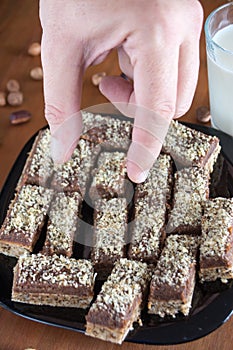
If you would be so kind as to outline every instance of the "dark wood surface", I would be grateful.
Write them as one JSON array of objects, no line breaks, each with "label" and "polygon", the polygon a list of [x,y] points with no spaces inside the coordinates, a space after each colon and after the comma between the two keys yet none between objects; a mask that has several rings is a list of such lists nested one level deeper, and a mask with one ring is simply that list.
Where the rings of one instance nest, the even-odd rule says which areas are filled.
[{"label": "dark wood surface", "polygon": [[[46,124],[43,114],[43,102],[42,81],[32,81],[29,74],[31,68],[40,65],[40,57],[30,57],[27,53],[28,46],[35,41],[40,41],[41,31],[38,15],[38,0],[0,0],[0,90],[5,90],[6,82],[12,78],[19,80],[24,96],[23,105],[19,108],[7,106],[0,108],[0,190],[19,152],[28,139],[40,128]],[[88,350],[93,349],[98,350],[102,349],[117,350],[119,346],[93,339],[81,334],[33,322],[14,315],[0,307],[0,350],[22,350],[30,347],[39,350]],[[233,317],[220,328],[204,338],[185,344],[170,346],[150,346],[125,343],[121,346],[121,350],[150,350],[154,349],[161,350],[232,350],[233,334]],[[105,98],[100,94],[97,87],[93,86],[91,79],[92,73],[104,71],[110,75],[120,74],[116,53],[112,52],[105,62],[100,65],[89,68],[85,75],[83,89],[82,108],[106,102]],[[202,33],[201,44],[201,64],[198,84],[193,103],[189,111],[182,119],[188,121],[196,123],[195,111],[199,106],[208,105],[208,94],[204,37]],[[22,125],[14,126],[9,123],[9,114],[18,109],[28,109],[33,116],[30,122]],[[216,7],[227,1],[202,0],[205,17]]]}]

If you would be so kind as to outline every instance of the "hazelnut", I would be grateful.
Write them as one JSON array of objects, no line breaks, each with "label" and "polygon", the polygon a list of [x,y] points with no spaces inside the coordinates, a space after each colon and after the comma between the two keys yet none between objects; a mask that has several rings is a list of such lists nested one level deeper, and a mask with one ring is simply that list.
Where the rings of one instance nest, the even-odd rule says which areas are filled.
[{"label": "hazelnut", "polygon": [[30,75],[32,79],[37,80],[42,80],[43,78],[43,71],[41,67],[37,67],[33,68],[30,72]]},{"label": "hazelnut", "polygon": [[94,86],[98,86],[100,83],[103,77],[106,76],[106,72],[99,72],[101,73],[97,73],[93,75],[92,76],[92,82]]},{"label": "hazelnut", "polygon": [[18,106],[22,104],[23,100],[23,96],[22,92],[18,91],[16,92],[10,92],[7,97],[7,103],[8,101],[9,105],[14,106]]},{"label": "hazelnut", "polygon": [[6,96],[5,92],[0,91],[0,106],[5,106],[6,104]]},{"label": "hazelnut", "polygon": [[26,110],[21,110],[11,113],[11,115],[9,117],[11,124],[17,125],[15,124],[21,124],[27,122],[31,119],[31,113]]},{"label": "hazelnut", "polygon": [[41,47],[40,43],[36,42],[35,42],[31,44],[28,49],[28,54],[32,56],[36,56],[40,55],[41,51]]},{"label": "hazelnut", "polygon": [[197,108],[196,113],[196,118],[198,122],[204,123],[208,123],[210,121],[211,117],[210,112],[208,108],[209,107],[204,106],[200,106],[202,107]]},{"label": "hazelnut", "polygon": [[6,87],[7,91],[10,92],[18,92],[20,89],[20,85],[18,81],[14,79],[11,79],[7,82]]}]

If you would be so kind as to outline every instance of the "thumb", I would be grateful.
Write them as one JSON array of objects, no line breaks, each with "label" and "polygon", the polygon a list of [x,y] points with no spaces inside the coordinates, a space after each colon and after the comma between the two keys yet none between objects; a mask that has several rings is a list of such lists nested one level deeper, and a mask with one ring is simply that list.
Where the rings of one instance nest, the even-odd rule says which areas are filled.
[{"label": "thumb", "polygon": [[69,49],[68,51],[66,41],[62,39],[56,40],[55,35],[44,31],[42,38],[42,48],[41,55],[44,77],[44,89],[45,111],[45,117],[48,122],[51,132],[51,147],[52,157],[55,163],[63,163],[69,159],[73,152],[78,142],[82,129],[82,122],[80,110],[80,106],[83,74],[82,55],[78,49],[77,44],[73,44],[69,42]]}]

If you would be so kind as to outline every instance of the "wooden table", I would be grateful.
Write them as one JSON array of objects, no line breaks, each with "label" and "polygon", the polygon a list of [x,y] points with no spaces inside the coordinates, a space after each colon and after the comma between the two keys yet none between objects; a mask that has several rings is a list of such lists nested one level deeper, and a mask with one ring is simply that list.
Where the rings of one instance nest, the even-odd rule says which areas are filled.
[{"label": "wooden table", "polygon": [[[31,122],[18,126],[14,126],[9,123],[9,114],[18,108],[8,106],[0,108],[0,188],[2,187],[7,175],[19,152],[27,140],[40,128],[46,124],[43,114],[43,103],[42,82],[33,81],[28,74],[33,67],[40,65],[40,57],[31,57],[26,53],[30,42],[40,41],[41,31],[38,15],[38,2],[30,0],[0,0],[0,90],[4,90],[7,81],[12,78],[18,79],[21,84],[21,88],[24,94],[24,102],[20,108],[30,110],[33,115]],[[14,315],[0,307],[0,350],[22,350],[29,347],[41,350],[86,350],[93,349],[97,350],[104,349],[114,350],[120,348],[115,345],[90,338],[78,333],[40,324]],[[223,350],[232,349],[233,337],[233,317],[228,322],[208,336],[190,343],[171,346],[150,346],[125,343],[121,346],[121,350],[150,350],[154,349],[161,350],[197,350]],[[99,93],[98,88],[92,85],[91,77],[94,72],[104,71],[108,74],[120,74],[116,53],[112,52],[104,63],[94,67],[89,68],[85,75],[82,104],[82,108],[101,103],[106,102],[105,98]],[[204,35],[201,37],[201,65],[198,85],[193,103],[190,111],[181,119],[196,123],[195,112],[196,108],[203,105],[208,105],[208,97]],[[227,1],[202,0],[206,17],[213,9]]]}]

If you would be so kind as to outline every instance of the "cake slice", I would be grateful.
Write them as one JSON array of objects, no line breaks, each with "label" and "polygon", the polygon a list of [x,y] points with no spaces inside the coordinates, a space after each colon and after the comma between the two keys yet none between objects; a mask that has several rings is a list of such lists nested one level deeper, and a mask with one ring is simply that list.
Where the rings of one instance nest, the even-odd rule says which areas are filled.
[{"label": "cake slice", "polygon": [[42,229],[45,223],[46,216],[48,212],[50,203],[53,195],[53,191],[34,185],[24,185],[21,189],[15,196],[14,200],[11,203],[7,213],[6,217],[0,230],[0,252],[12,256],[18,257],[26,252],[32,252],[35,245],[40,235]]},{"label": "cake slice", "polygon": [[99,277],[102,278],[106,277],[111,271],[115,262],[121,258],[126,257],[126,245],[127,223],[127,203],[125,198],[113,198],[108,201],[104,200],[99,200],[95,202],[94,217],[94,232],[93,247],[91,253],[91,259]]},{"label": "cake slice", "polygon": [[219,197],[219,198],[212,199],[206,202],[204,209],[204,214],[202,218],[202,232],[200,250],[200,268],[199,275],[201,282],[208,281],[214,281],[219,278],[223,282],[227,282],[228,280],[233,278],[233,199],[228,199]]},{"label": "cake slice", "polygon": [[82,259],[78,260],[57,255],[47,256],[40,254],[36,255],[34,254],[20,257],[14,269],[14,276],[12,292],[12,301],[37,305],[46,305],[64,307],[85,308],[89,307],[94,295],[94,270],[90,261]]},{"label": "cake slice", "polygon": [[175,317],[177,313],[182,312],[185,316],[188,315],[191,307],[192,299],[195,285],[196,265],[196,258],[199,240],[199,236],[179,235],[170,235],[167,239],[157,265],[153,273],[150,288],[148,303],[148,312],[151,314],[155,314],[161,317],[168,315]]},{"label": "cake slice", "polygon": [[92,305],[86,317],[86,335],[87,335],[115,343],[121,344],[127,335],[129,331],[133,329],[133,323],[139,321],[141,310],[143,306],[143,302],[150,278],[150,273],[146,264],[140,262],[132,261],[125,259],[121,259],[116,264],[111,274],[103,285],[102,288],[95,301]]},{"label": "cake slice", "polygon": [[17,187],[18,191],[23,185],[28,184],[44,186],[48,186],[48,181],[51,179],[53,171],[53,160],[52,162],[50,147],[51,137],[49,129],[43,129],[45,130],[40,130],[35,140],[27,158],[25,165],[20,178]]},{"label": "cake slice", "polygon": [[180,233],[201,234],[201,222],[203,207],[204,202],[208,199],[209,195],[209,173],[207,169],[195,167],[190,168],[185,168],[175,173],[173,202],[171,211],[170,211],[168,223],[166,229],[167,233]]},{"label": "cake slice", "polygon": [[80,195],[77,191],[72,193],[58,193],[54,196],[48,216],[49,216],[47,227],[45,244],[44,245],[43,252],[47,254],[62,254],[68,257],[72,256],[73,250],[73,242],[74,238],[77,228],[78,221],[78,217],[82,200]]},{"label": "cake slice", "polygon": [[126,164],[126,154],[123,152],[102,152],[99,156],[97,164],[97,168],[94,169],[92,173],[93,175],[92,182],[89,191],[89,196],[93,203],[98,199],[108,199],[116,197],[125,197],[127,190],[127,184],[129,184],[129,180],[126,179],[127,175]]},{"label": "cake slice", "polygon": [[221,148],[219,143],[219,139],[215,136],[207,135],[199,131],[190,128],[182,124],[177,121],[172,121],[163,145],[162,150],[166,153],[170,154],[173,158],[179,168],[192,166],[203,167],[207,168],[211,172],[212,172],[214,164],[220,152]]},{"label": "cake slice", "polygon": [[138,260],[150,263],[156,263],[161,250],[164,240],[166,236],[165,227],[167,215],[167,208],[169,207],[172,187],[172,161],[170,155],[160,155],[159,157],[150,171],[147,179],[144,183],[137,185],[135,192],[134,211],[134,220],[130,223],[131,229],[131,240],[129,248],[128,258]]}]

